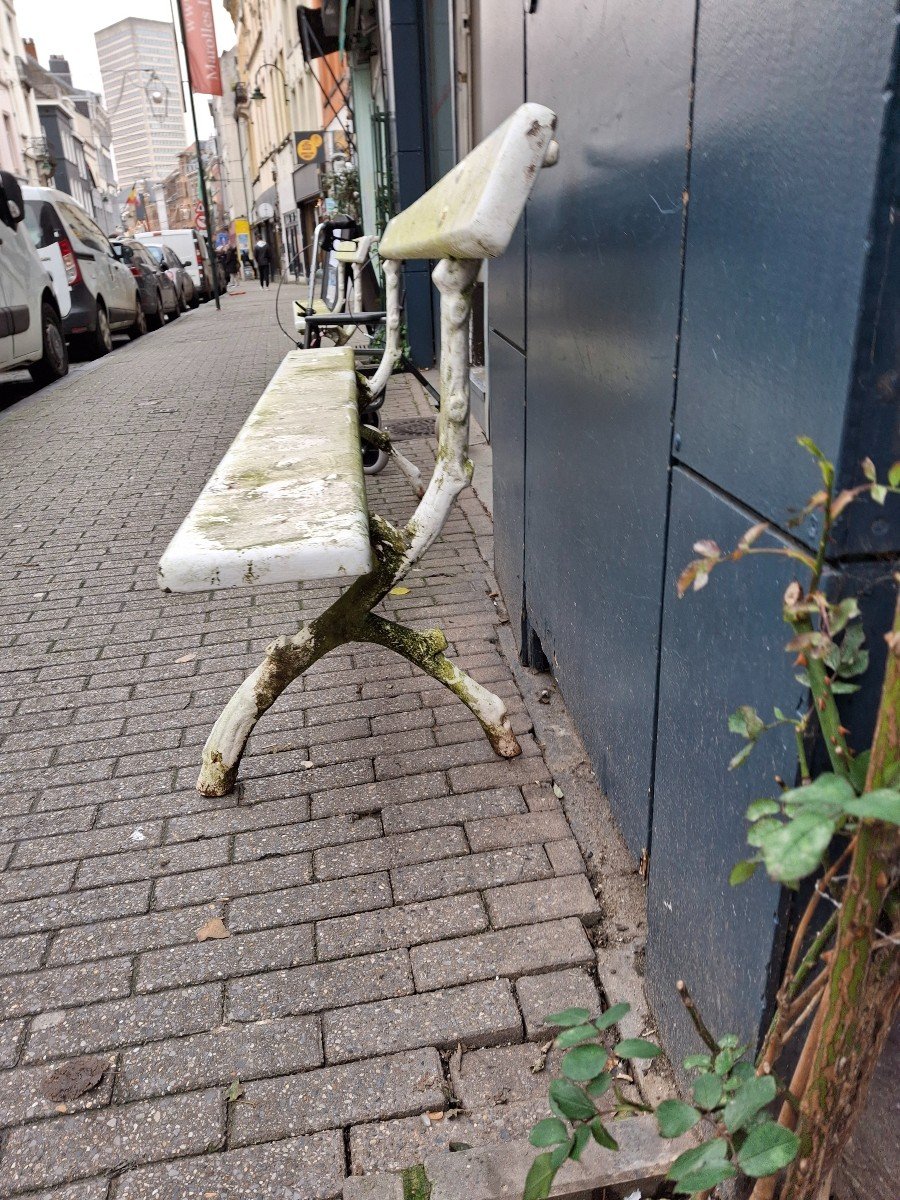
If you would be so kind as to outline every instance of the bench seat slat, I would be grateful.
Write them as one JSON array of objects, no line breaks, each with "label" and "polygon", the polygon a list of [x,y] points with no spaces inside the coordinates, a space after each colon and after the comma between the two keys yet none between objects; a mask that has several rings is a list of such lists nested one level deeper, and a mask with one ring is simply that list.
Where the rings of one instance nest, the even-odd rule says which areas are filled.
[{"label": "bench seat slat", "polygon": [[163,555],[159,571],[159,587],[182,593],[239,586],[339,577],[353,578],[372,570],[367,504],[362,466],[353,350],[349,348],[290,351]]}]

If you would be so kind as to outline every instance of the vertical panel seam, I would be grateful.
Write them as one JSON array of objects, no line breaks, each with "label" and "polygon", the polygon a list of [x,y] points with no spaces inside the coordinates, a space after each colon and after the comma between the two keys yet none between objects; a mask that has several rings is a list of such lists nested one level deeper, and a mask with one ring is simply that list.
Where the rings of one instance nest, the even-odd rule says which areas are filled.
[{"label": "vertical panel seam", "polygon": [[674,356],[672,402],[670,412],[670,440],[667,479],[658,616],[656,664],[653,709],[646,845],[648,855],[652,854],[652,838],[658,739],[663,626],[665,606],[672,496],[672,485],[675,456],[674,438],[684,306],[687,242],[697,78],[697,53],[701,0],[696,0],[692,35],[691,68],[685,165],[685,179],[682,201],[682,215],[679,293]]}]

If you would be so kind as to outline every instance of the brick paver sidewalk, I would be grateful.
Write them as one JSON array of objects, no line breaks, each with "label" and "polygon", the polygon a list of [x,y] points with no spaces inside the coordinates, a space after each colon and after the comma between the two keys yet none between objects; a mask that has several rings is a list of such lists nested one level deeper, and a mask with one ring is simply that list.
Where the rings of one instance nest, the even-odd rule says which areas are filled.
[{"label": "brick paver sidewalk", "polygon": [[[208,800],[193,790],[202,742],[222,705],[271,639],[335,594],[325,585],[164,597],[154,585],[156,559],[289,346],[273,320],[273,294],[249,293],[200,310],[6,411],[0,420],[0,733],[0,1195],[37,1194],[64,1200],[175,1198],[298,1200],[338,1196],[345,1174],[408,1164],[451,1139],[474,1143],[521,1133],[544,1107],[545,1081],[528,1070],[538,1051],[527,1040],[547,1008],[594,996],[594,952],[585,931],[598,909],[511,671],[497,646],[498,614],[485,586],[492,528],[476,497],[469,492],[404,594],[385,606],[416,627],[443,626],[462,665],[507,698],[525,753],[512,763],[497,760],[465,707],[405,662],[375,648],[343,648],[294,685],[258,726],[234,796]],[[427,467],[429,408],[415,384],[399,377],[384,409],[411,455]],[[370,487],[373,508],[398,519],[413,506],[408,485],[391,466]],[[52,1069],[79,1055],[102,1059],[103,1079],[83,1093]],[[218,916],[231,936],[199,942],[197,932]]]}]

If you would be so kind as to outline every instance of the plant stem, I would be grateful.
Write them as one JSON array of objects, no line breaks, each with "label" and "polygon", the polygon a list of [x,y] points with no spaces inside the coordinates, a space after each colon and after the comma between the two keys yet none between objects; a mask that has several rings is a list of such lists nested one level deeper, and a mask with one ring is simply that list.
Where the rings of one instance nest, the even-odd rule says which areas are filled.
[{"label": "plant stem", "polygon": [[714,1054],[718,1054],[719,1047],[715,1039],[706,1026],[683,980],[679,980],[676,984],[676,989],[682,1002],[690,1017],[701,1039]]}]

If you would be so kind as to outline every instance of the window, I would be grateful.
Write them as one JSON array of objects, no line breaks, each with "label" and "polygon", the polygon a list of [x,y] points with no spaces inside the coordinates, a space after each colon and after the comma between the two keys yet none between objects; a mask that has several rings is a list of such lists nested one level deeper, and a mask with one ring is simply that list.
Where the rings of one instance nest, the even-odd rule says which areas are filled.
[{"label": "window", "polygon": [[64,231],[57,215],[52,205],[45,201],[25,200],[25,223],[34,244],[38,248],[48,248],[65,235]]},{"label": "window", "polygon": [[110,254],[109,243],[104,233],[86,213],[74,205],[60,201],[59,205],[62,217],[66,221],[77,238],[86,245],[104,254]]}]

